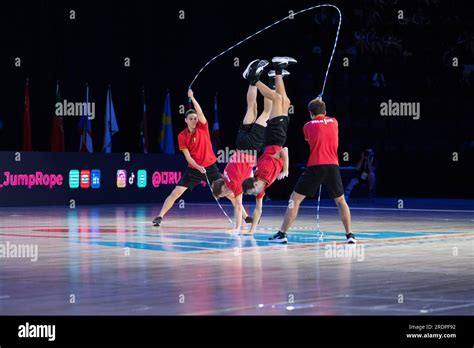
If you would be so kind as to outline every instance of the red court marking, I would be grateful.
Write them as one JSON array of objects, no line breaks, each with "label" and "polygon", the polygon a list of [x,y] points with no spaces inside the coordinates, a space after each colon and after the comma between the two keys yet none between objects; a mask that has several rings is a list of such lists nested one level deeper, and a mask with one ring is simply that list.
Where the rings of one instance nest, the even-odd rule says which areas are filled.
[{"label": "red court marking", "polygon": [[[53,238],[68,239],[71,237],[67,236],[63,236],[49,235],[43,235],[17,234],[0,233],[0,236],[9,236],[26,237],[45,238]],[[91,237],[87,237],[81,236],[81,237],[77,239],[92,239]]]},{"label": "red court marking", "polygon": [[[67,233],[73,228],[67,228],[63,226],[61,227],[49,227],[43,228],[36,226],[1,226],[0,228],[7,229],[25,229],[29,228],[36,232],[50,232],[63,233]],[[77,229],[77,233],[95,233],[93,232],[102,233],[127,233],[140,232],[137,230],[118,230],[114,228],[100,228],[96,230],[90,227],[75,226],[74,229]]]},{"label": "red court marking", "polygon": [[[94,229],[86,227],[77,227],[77,232],[80,233],[125,233],[140,232],[137,230],[119,230],[111,228],[107,229]],[[54,229],[48,228],[43,229],[41,228],[34,228],[33,231],[38,232],[52,232],[63,233],[67,233],[71,230],[67,228],[52,228]]]},{"label": "red court marking", "polygon": [[[15,229],[24,228],[37,228],[38,226],[39,225],[29,226],[21,226],[15,225],[17,226],[0,226],[1,229],[5,229],[9,228],[13,229],[17,228]],[[60,228],[65,226],[52,226],[54,228]],[[51,226],[47,226],[50,227],[51,227]]]},{"label": "red court marking", "polygon": [[[187,228],[196,229],[215,230],[228,230],[233,229],[230,227],[226,228],[220,227],[216,227],[198,226],[188,226],[190,225],[182,226],[168,226],[166,225],[159,228],[164,229],[189,229]],[[154,227],[154,229],[159,230],[158,228]]]},{"label": "red court marking", "polygon": [[[63,226],[49,226],[44,228],[44,229],[36,225],[32,226],[0,226],[0,229],[15,229],[30,228],[36,231],[47,232],[69,232],[69,230]],[[230,230],[231,228],[216,227],[196,226],[164,226],[160,229],[192,229],[215,230]],[[124,230],[118,231],[111,226],[109,229],[100,227],[100,232],[109,233],[119,233],[140,232],[137,230]],[[80,230],[85,233],[91,231],[83,231],[80,229],[92,229],[89,227],[78,226],[73,227]],[[159,231],[161,230],[155,227],[152,230]],[[150,226],[145,226],[146,228],[153,227],[150,222]]]}]

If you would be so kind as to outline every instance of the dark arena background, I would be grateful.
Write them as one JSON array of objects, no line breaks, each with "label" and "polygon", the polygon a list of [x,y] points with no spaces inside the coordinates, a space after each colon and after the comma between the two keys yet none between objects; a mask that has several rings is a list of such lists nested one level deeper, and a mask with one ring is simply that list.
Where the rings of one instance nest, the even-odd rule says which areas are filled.
[{"label": "dark arena background", "polygon": [[[111,343],[229,343],[225,337],[241,333],[232,343],[241,344],[258,331],[254,343],[392,344],[473,346],[472,319],[474,312],[474,19],[469,1],[426,0],[292,1],[129,1],[39,1],[4,2],[0,15],[0,346]],[[193,104],[187,97],[190,85],[204,113],[219,171],[225,175],[247,107],[248,82],[242,76],[248,64],[255,59],[270,61],[260,79],[266,85],[274,56],[295,58],[283,81],[290,101],[286,146],[289,154],[288,177],[274,182],[264,196],[261,218],[255,196],[243,195],[243,206],[250,217],[258,217],[259,224],[243,221],[241,229],[236,228],[233,203],[225,197],[216,202],[204,174],[196,187],[179,196],[158,227],[152,223],[177,185],[181,188],[190,171],[178,140],[180,132],[192,134],[185,121],[185,113]],[[322,92],[328,116],[338,119],[338,164],[356,243],[347,245],[340,203],[336,204],[326,183],[313,182],[316,195],[302,201],[297,218],[287,232],[288,243],[277,244],[268,239],[277,233],[291,208],[294,187],[307,168],[310,149],[302,129],[311,119],[307,104]],[[336,41],[339,18],[335,5],[342,13],[340,32]],[[260,33],[256,32],[285,17],[290,17]],[[258,95],[258,111],[263,112],[263,97]],[[189,335],[171,334],[177,326]],[[347,335],[332,333],[336,327]]]}]

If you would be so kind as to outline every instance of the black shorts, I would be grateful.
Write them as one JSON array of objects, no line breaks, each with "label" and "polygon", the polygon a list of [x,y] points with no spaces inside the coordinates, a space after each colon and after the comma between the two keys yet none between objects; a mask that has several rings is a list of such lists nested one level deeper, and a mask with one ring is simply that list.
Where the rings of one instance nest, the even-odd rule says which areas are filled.
[{"label": "black shorts", "polygon": [[317,193],[321,183],[325,186],[328,191],[331,198],[336,198],[342,196],[344,192],[339,166],[337,165],[317,165],[308,167],[298,180],[294,188],[294,191],[305,196],[312,197]]},{"label": "black shorts", "polygon": [[[202,173],[198,170],[194,168],[188,167],[181,178],[177,185],[185,187],[192,190],[203,181],[207,184],[206,175]],[[209,178],[209,182],[211,183],[216,180],[222,178],[222,176],[215,162],[212,166],[205,167],[207,176]]]},{"label": "black shorts", "polygon": [[265,134],[265,146],[277,145],[282,146],[286,143],[288,126],[290,121],[289,116],[277,116],[268,121]]},{"label": "black shorts", "polygon": [[240,128],[239,128],[236,140],[236,149],[243,150],[259,152],[264,146],[265,134],[266,127],[256,123],[246,124],[248,125],[241,124]]}]

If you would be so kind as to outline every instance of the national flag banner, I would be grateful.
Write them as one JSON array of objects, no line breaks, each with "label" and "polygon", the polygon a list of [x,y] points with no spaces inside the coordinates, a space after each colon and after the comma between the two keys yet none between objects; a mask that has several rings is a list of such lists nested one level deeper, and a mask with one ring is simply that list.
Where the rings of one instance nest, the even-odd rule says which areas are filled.
[{"label": "national flag banner", "polygon": [[26,80],[25,89],[24,111],[23,118],[23,151],[32,151],[32,139],[31,124],[30,109],[29,86],[29,79]]},{"label": "national flag banner", "polygon": [[174,142],[173,135],[171,114],[170,95],[168,91],[165,98],[164,110],[162,117],[162,126],[159,139],[161,148],[164,154],[175,154]]},{"label": "national flag banner", "polygon": [[87,152],[92,153],[93,151],[92,134],[90,116],[91,116],[91,112],[89,100],[89,86],[86,82],[86,87],[85,106],[83,109],[83,113],[80,117],[79,125],[78,127],[80,135],[80,139],[79,152]]},{"label": "national flag banner", "polygon": [[119,130],[116,118],[116,116],[112,98],[111,86],[109,84],[107,92],[106,105],[105,117],[104,138],[104,142],[102,151],[108,153],[112,153],[112,136],[118,132]]},{"label": "national flag banner", "polygon": [[148,143],[149,145],[148,136],[148,130],[147,115],[147,111],[146,96],[144,86],[142,89],[142,94],[143,112],[142,121],[140,125],[140,148],[142,152],[146,154],[149,152]]},{"label": "national flag banner", "polygon": [[217,94],[214,98],[214,121],[212,131],[212,136],[213,149],[215,153],[219,150],[221,149],[220,132],[220,130],[218,118],[218,109]]},{"label": "national flag banner", "polygon": [[[51,152],[65,152],[64,133],[63,120],[61,116],[54,114],[52,120],[51,143]],[[60,92],[59,81],[57,81],[56,88],[56,104],[61,102]]]}]

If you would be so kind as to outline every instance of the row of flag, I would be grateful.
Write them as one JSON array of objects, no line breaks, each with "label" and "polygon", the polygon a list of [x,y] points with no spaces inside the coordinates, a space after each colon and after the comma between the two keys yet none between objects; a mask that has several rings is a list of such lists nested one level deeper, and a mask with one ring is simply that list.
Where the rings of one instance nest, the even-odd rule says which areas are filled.
[{"label": "row of flag", "polygon": [[[174,138],[172,126],[172,119],[170,94],[168,90],[165,99],[161,123],[162,125],[158,140],[163,153],[168,154],[175,154]],[[106,104],[104,122],[105,122],[102,152],[108,153],[112,152],[112,138],[119,130],[114,105],[112,99],[112,92],[110,84],[107,90]],[[92,131],[92,126],[90,117],[90,111],[88,108],[85,113],[79,117],[78,130],[80,138],[79,147],[79,152],[93,152]],[[23,142],[22,147],[24,151],[33,151],[32,140],[29,89],[29,80],[27,79],[25,86],[25,96],[23,120]],[[63,117],[54,114],[52,120],[52,129],[50,143],[52,152],[65,152]],[[143,113],[140,125],[140,149],[144,154],[149,153],[149,145],[147,111],[147,107],[144,88],[142,88],[142,97]],[[221,148],[220,135],[220,130],[218,118],[218,113],[217,96],[214,97],[214,122],[212,128],[212,141],[215,153]],[[56,103],[62,103],[58,81],[56,87]],[[86,83],[85,101],[85,106],[90,106],[89,99],[89,87]]]}]

